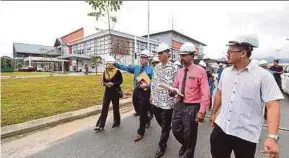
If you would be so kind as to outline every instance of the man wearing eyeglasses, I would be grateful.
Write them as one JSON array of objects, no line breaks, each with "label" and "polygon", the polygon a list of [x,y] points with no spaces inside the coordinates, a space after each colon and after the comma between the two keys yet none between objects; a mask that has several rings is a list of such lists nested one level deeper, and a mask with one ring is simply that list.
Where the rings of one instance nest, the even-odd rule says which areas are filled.
[{"label": "man wearing eyeglasses", "polygon": [[161,62],[157,64],[154,69],[154,75],[152,79],[151,88],[151,96],[153,108],[153,111],[156,119],[161,128],[161,134],[159,142],[159,147],[155,155],[155,158],[157,158],[162,157],[167,147],[167,143],[169,136],[171,128],[171,124],[173,109],[173,105],[175,104],[176,100],[174,97],[170,97],[167,89],[158,86],[161,84],[166,84],[172,86],[173,86],[174,80],[177,70],[177,66],[173,63],[169,61],[170,53],[170,48],[167,44],[163,43],[161,43],[157,49],[158,57],[160,61]]},{"label": "man wearing eyeglasses", "polygon": [[[238,158],[254,158],[256,149],[256,145],[259,141],[260,136],[262,129],[264,108],[264,104],[267,108],[268,137],[264,143],[264,152],[271,158],[279,158],[278,135],[278,131],[280,119],[280,107],[279,100],[284,99],[284,98],[279,88],[272,75],[266,70],[252,63],[249,59],[254,48],[258,48],[258,40],[256,36],[248,35],[236,37],[236,39],[229,42],[227,56],[229,64],[233,64],[232,66],[225,69],[222,74],[214,100],[213,111],[211,115],[210,122],[214,128],[211,134],[210,140],[211,148],[211,153],[213,158],[230,158],[231,152],[234,151],[235,157]],[[220,109],[220,111],[217,116],[218,109]]]}]

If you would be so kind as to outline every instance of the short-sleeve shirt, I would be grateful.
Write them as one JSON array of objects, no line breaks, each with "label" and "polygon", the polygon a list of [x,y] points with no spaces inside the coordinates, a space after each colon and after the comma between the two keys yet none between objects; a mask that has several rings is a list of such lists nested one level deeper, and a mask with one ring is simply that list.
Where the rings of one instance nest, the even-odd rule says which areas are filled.
[{"label": "short-sleeve shirt", "polygon": [[223,70],[222,76],[220,81],[218,87],[222,94],[220,111],[215,121],[216,124],[220,126],[225,133],[229,135],[235,136],[244,140],[255,143],[258,143],[260,136],[262,128],[263,120],[263,114],[265,103],[276,100],[284,99],[284,98],[275,80],[271,74],[266,70],[254,64],[250,63],[247,67],[242,70],[237,70],[232,66]]}]

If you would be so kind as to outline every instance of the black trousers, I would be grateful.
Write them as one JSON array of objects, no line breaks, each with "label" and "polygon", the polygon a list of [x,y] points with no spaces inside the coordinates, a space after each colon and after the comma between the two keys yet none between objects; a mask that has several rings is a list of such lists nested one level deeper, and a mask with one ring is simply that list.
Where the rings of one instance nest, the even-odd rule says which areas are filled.
[{"label": "black trousers", "polygon": [[150,108],[150,101],[149,103],[150,95],[150,89],[144,90],[140,88],[135,88],[134,93],[136,98],[135,102],[136,102],[135,106],[140,115],[139,120],[140,122],[139,127],[137,133],[140,135],[144,135],[145,131],[146,124],[150,121],[148,117],[148,112]]},{"label": "black trousers", "polygon": [[230,158],[232,151],[234,151],[235,157],[238,158],[254,158],[255,153],[256,149],[256,143],[249,142],[245,140],[241,139],[237,137],[225,134],[219,126],[215,124],[215,126],[211,134],[210,140],[211,148],[211,153],[213,158]]},{"label": "black trousers", "polygon": [[184,152],[184,157],[187,158],[193,158],[194,156],[196,143],[197,141],[198,128],[198,124],[195,120],[197,114],[200,108],[200,104],[187,104],[180,102],[175,105],[173,113],[172,124],[172,131],[175,137],[178,141],[186,150],[185,154]]},{"label": "black trousers", "polygon": [[96,124],[96,126],[103,127],[105,126],[106,121],[108,113],[110,103],[112,100],[113,110],[113,115],[114,123],[120,123],[120,119],[119,102],[119,95],[116,89],[112,89],[110,90],[106,90],[104,95],[102,108],[100,117],[99,118]]},{"label": "black trousers", "polygon": [[139,91],[138,89],[140,88],[135,88],[133,92],[132,101],[135,111],[136,114],[140,114],[138,106]]},{"label": "black trousers", "polygon": [[171,128],[171,124],[173,109],[164,109],[157,107],[153,105],[153,109],[155,117],[162,130],[161,131],[161,136],[159,142],[159,146],[160,150],[164,151],[166,148],[167,147],[167,143],[169,136]]}]

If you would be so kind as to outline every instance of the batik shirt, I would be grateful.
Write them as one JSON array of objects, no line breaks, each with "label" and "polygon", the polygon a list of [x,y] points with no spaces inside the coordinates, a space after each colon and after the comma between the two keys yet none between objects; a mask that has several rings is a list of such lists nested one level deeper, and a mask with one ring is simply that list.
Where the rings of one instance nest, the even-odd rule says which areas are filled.
[{"label": "batik shirt", "polygon": [[173,105],[176,103],[176,99],[174,97],[170,97],[169,95],[169,91],[167,89],[159,87],[159,84],[163,83],[168,85],[173,86],[174,82],[174,79],[176,75],[177,70],[177,66],[172,63],[173,62],[168,61],[164,66],[162,63],[157,64],[154,69],[154,75],[152,79],[151,88],[151,92],[152,104],[156,106],[157,107],[164,109],[172,109]]}]

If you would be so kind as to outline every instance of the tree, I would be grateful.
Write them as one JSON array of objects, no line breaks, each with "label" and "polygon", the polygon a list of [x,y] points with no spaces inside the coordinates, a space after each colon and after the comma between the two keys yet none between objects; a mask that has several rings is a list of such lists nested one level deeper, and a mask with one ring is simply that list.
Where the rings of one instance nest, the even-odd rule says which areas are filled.
[{"label": "tree", "polygon": [[97,73],[97,69],[100,64],[102,64],[102,58],[99,56],[93,56],[92,59],[92,65],[95,67],[96,71],[96,75]]},{"label": "tree", "polygon": [[[117,17],[112,14],[115,13],[120,10],[121,4],[122,6],[122,1],[112,0],[111,1],[107,0],[87,0],[86,3],[87,3],[91,6],[94,11],[93,12],[89,12],[88,15],[89,16],[95,17],[97,22],[98,21],[102,19],[100,18],[105,18],[106,16],[107,20],[108,27],[109,33],[109,38],[110,36],[111,23],[112,21],[113,25],[117,22]],[[113,42],[111,37],[111,45],[113,45]],[[96,28],[96,30],[99,30],[99,28]]]}]

